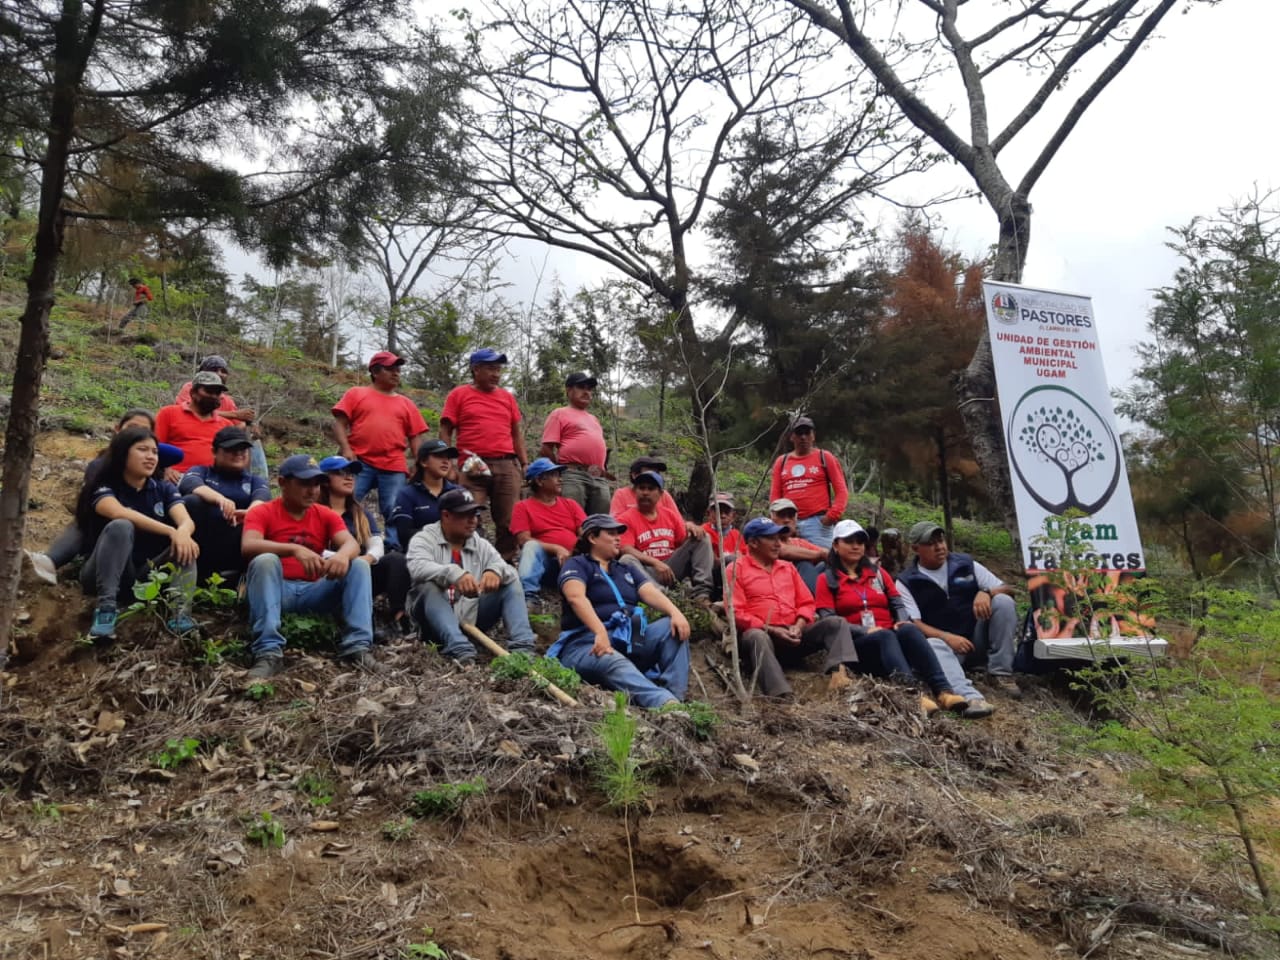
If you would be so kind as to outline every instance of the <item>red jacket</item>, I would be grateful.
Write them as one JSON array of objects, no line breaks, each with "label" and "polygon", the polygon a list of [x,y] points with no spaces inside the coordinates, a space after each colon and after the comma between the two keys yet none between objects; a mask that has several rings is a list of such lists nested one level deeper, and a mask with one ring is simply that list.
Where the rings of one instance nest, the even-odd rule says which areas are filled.
[{"label": "red jacket", "polygon": [[[861,626],[861,619],[864,606],[873,613],[877,628],[892,628],[895,622],[894,611],[890,601],[898,599],[899,593],[892,577],[887,573],[873,565],[854,577],[830,567],[818,579],[816,594],[816,608],[822,610],[832,610],[855,626]],[[838,579],[837,593],[833,596],[828,580],[831,573]]]},{"label": "red jacket", "polygon": [[774,626],[790,626],[801,618],[812,623],[815,616],[814,598],[793,565],[787,561],[777,560],[768,571],[749,554],[744,554],[733,565],[725,599],[731,598],[734,618],[739,631]]}]

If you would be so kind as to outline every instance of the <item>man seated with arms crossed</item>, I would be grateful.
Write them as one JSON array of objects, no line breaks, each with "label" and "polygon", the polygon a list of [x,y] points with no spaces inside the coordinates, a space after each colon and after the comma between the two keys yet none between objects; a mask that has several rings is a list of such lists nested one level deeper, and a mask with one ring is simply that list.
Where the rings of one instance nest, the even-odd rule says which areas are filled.
[{"label": "man seated with arms crossed", "polygon": [[421,627],[423,639],[441,644],[443,654],[465,667],[475,662],[475,648],[463,633],[459,623],[470,623],[487,632],[500,618],[507,629],[510,651],[533,653],[535,641],[517,571],[504,561],[494,546],[478,534],[479,512],[484,509],[464,487],[446,491],[439,499],[440,519],[417,533],[410,542],[407,557],[411,581],[410,608]]},{"label": "man seated with arms crossed", "polygon": [[516,504],[512,514],[511,531],[516,537],[520,552],[518,568],[526,600],[538,598],[543,587],[554,588],[557,584],[562,564],[570,556],[578,541],[579,531],[587,516],[578,503],[562,495],[562,476],[566,468],[540,456],[532,462],[525,472],[531,495]]},{"label": "man seated with arms crossed", "polygon": [[770,517],[773,523],[783,528],[780,534],[781,553],[780,558],[794,564],[811,593],[815,591],[818,578],[825,569],[826,550],[798,535],[798,511],[794,502],[786,498],[777,498],[770,505]]},{"label": "man seated with arms crossed", "polygon": [[758,517],[748,522],[742,530],[748,551],[731,566],[725,604],[730,607],[738,630],[738,643],[743,668],[749,682],[754,678],[765,697],[789,698],[794,694],[779,661],[797,662],[821,647],[825,652],[824,672],[830,676],[829,689],[836,692],[852,686],[849,666],[858,662],[849,623],[835,616],[815,621],[815,599],[791,563],[780,559],[782,526]]},{"label": "man seated with arms crossed", "polygon": [[302,454],[285,459],[278,470],[281,496],[249,511],[245,516],[241,550],[249,562],[246,576],[254,660],[248,675],[254,679],[268,679],[283,670],[283,652],[286,641],[279,629],[282,612],[340,612],[344,630],[339,643],[339,658],[367,671],[381,669],[372,652],[372,578],[368,563],[353,563],[361,549],[336,511],[317,503],[323,473],[313,457]]},{"label": "man seated with arms crossed", "polygon": [[689,579],[694,599],[709,605],[712,586],[712,553],[709,541],[701,527],[684,519],[678,512],[660,503],[665,481],[657,472],[643,472],[631,481],[637,505],[616,518],[628,528],[622,533],[621,540],[624,561],[639,565],[662,588],[673,586],[678,580]]},{"label": "man seated with arms crossed", "polygon": [[898,576],[898,585],[909,615],[933,645],[945,643],[963,666],[980,665],[985,660],[989,677],[998,691],[1017,700],[1023,693],[1012,673],[1018,617],[1012,589],[969,555],[949,551],[943,527],[926,520],[912,526],[906,537],[915,555]]},{"label": "man seated with arms crossed", "polygon": [[254,476],[248,470],[252,442],[245,430],[237,425],[219,429],[213,440],[213,465],[193,467],[182,476],[179,491],[196,526],[195,538],[202,548],[198,563],[198,575],[202,583],[216,571],[235,586],[246,564],[241,551],[242,524],[248,508],[255,502],[265,502],[271,499],[266,478]]}]

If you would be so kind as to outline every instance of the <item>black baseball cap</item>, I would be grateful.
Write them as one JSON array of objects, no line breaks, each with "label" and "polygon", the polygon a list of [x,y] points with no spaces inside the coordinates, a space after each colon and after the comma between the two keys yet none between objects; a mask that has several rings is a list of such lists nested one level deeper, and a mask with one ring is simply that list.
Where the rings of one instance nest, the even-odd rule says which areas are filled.
[{"label": "black baseball cap", "polygon": [[425,440],[419,447],[416,459],[421,460],[429,455],[435,455],[455,458],[459,455],[457,448],[449,445],[439,439]]},{"label": "black baseball cap", "polygon": [[438,499],[438,507],[441,512],[448,512],[454,514],[463,514],[472,513],[487,509],[485,505],[478,503],[470,492],[464,488],[456,488],[444,492]]},{"label": "black baseball cap", "polygon": [[660,458],[646,455],[637,458],[630,464],[629,473],[633,476],[639,473],[655,471],[658,472],[665,472],[668,468],[666,462]]},{"label": "black baseball cap", "polygon": [[221,449],[228,450],[233,449],[248,448],[252,446],[252,441],[245,430],[239,427],[227,426],[217,431],[212,442],[212,447],[215,451]]},{"label": "black baseball cap", "polygon": [[565,387],[588,387],[594,390],[597,386],[598,382],[596,378],[584,372],[576,372],[571,374],[566,378]]}]

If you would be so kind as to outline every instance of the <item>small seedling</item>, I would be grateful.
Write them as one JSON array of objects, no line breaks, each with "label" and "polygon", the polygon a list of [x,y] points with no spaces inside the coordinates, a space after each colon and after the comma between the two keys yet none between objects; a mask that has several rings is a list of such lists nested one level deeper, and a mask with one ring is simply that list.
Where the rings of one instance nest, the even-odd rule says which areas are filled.
[{"label": "small seedling", "polygon": [[250,699],[260,702],[275,695],[276,689],[273,684],[265,682],[256,682],[249,685],[245,691],[245,696]]},{"label": "small seedling", "polygon": [[658,709],[657,713],[681,713],[688,717],[693,727],[695,737],[702,742],[711,739],[719,722],[719,717],[711,705],[702,701],[688,701],[686,702],[669,702]]},{"label": "small seedling", "polygon": [[174,770],[187,761],[195,757],[201,743],[198,739],[192,738],[166,740],[165,750],[151,756],[150,761],[154,767],[164,770]]},{"label": "small seedling", "polygon": [[527,653],[520,652],[504,657],[495,658],[489,666],[496,679],[511,681],[527,678],[542,690],[549,684],[553,684],[572,696],[581,687],[581,678],[577,673],[553,658],[543,657],[536,658]]},{"label": "small seedling", "polygon": [[639,769],[639,762],[632,754],[638,723],[626,710],[626,693],[618,692],[615,697],[614,709],[605,713],[597,729],[604,751],[604,757],[598,768],[599,785],[605,794],[609,806],[624,811],[640,804],[649,792]]},{"label": "small seedling", "polygon": [[456,815],[461,809],[465,800],[471,796],[484,795],[487,785],[483,778],[477,778],[472,781],[440,785],[416,792],[411,799],[410,810],[416,817],[444,819]]},{"label": "small seedling", "polygon": [[330,779],[314,771],[309,771],[298,780],[297,789],[306,796],[312,806],[326,806],[333,802],[335,794],[335,786]]},{"label": "small seedling", "polygon": [[397,820],[385,821],[379,828],[384,839],[394,842],[400,842],[408,840],[411,836],[416,822],[412,817],[407,816]]},{"label": "small seedling", "polygon": [[320,614],[286,613],[281,620],[280,632],[287,638],[289,647],[304,650],[323,650],[334,649],[341,634],[338,623],[332,617]]},{"label": "small seedling", "polygon": [[276,821],[271,813],[264,811],[259,814],[257,819],[252,821],[245,834],[246,840],[265,848],[282,848],[286,841],[286,834],[280,823]]},{"label": "small seedling", "polygon": [[62,814],[60,808],[56,803],[48,801],[42,801],[37,799],[32,801],[32,809],[33,813],[37,819],[57,821],[61,819]]},{"label": "small seedling", "polygon": [[424,942],[408,944],[405,949],[400,952],[400,956],[409,960],[449,960],[449,954],[431,938],[434,933],[433,927],[423,927]]}]

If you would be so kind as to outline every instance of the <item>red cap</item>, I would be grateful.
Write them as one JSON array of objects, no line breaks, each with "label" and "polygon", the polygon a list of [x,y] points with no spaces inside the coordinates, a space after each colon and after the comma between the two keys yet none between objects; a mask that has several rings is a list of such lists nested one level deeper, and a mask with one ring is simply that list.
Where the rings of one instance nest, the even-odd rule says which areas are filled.
[{"label": "red cap", "polygon": [[391,367],[405,364],[406,360],[389,351],[384,350],[376,353],[369,359],[368,368],[371,370],[375,367],[379,366],[384,367]]}]

